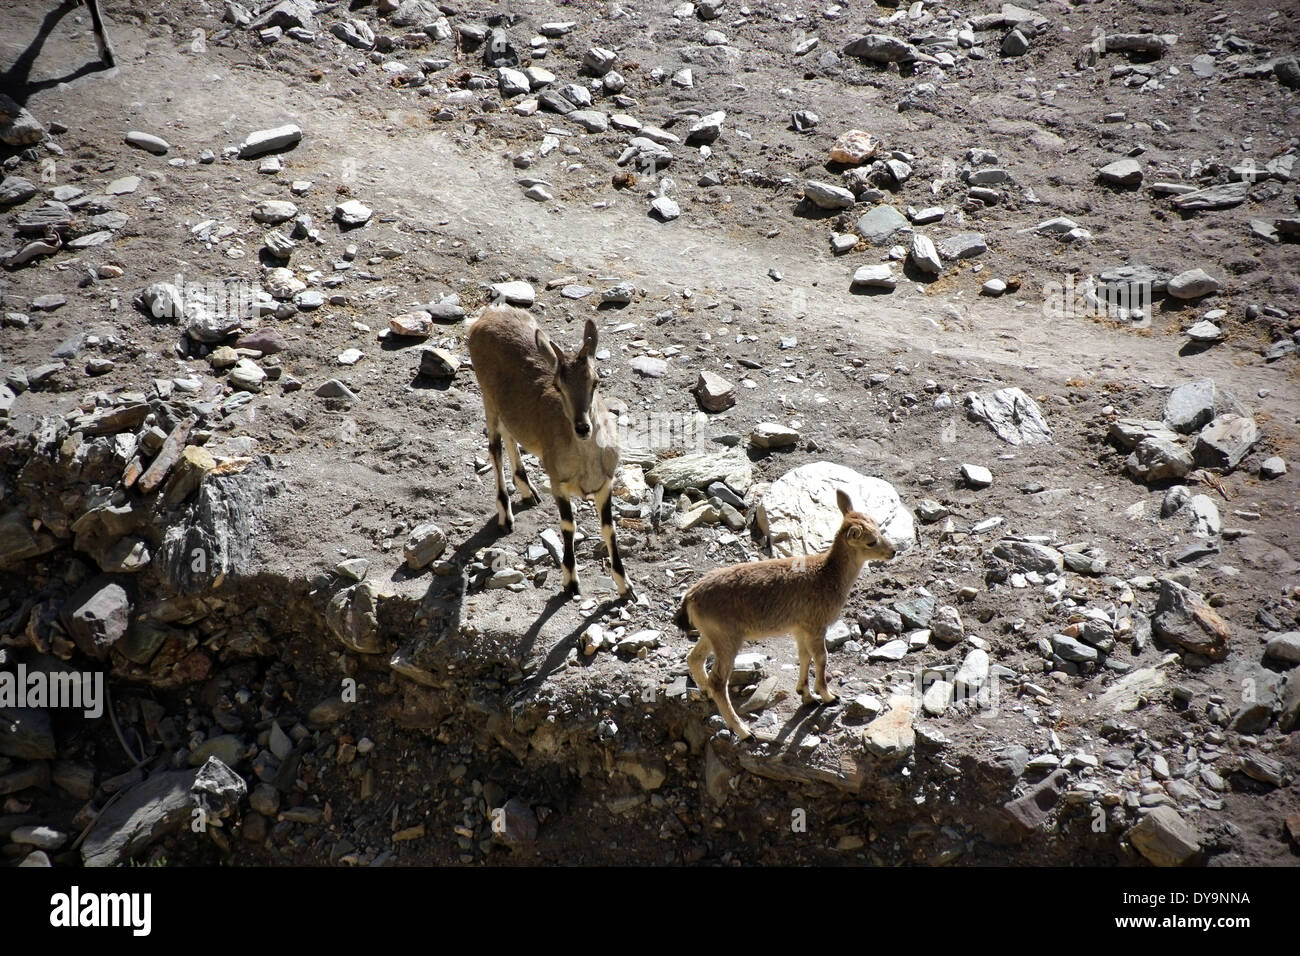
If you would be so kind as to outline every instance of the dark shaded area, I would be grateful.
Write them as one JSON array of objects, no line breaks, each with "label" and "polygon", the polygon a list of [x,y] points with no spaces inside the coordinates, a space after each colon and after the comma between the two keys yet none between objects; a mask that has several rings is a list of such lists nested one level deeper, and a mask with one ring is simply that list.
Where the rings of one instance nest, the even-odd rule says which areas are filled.
[{"label": "dark shaded area", "polygon": [[0,90],[22,106],[35,94],[93,73],[113,68],[113,64],[96,6],[87,4],[93,27],[103,39],[105,53],[101,58],[90,61],[72,72],[62,76],[33,82],[30,78],[33,67],[58,22],[80,4],[80,0],[66,0],[51,11],[43,19],[37,35],[14,63],[0,77]]}]

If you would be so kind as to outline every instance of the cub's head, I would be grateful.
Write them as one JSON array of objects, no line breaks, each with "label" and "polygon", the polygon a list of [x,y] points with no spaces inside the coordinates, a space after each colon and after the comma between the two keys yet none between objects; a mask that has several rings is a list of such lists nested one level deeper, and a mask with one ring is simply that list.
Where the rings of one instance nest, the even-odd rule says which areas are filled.
[{"label": "cub's head", "polygon": [[870,517],[854,510],[848,495],[841,489],[836,490],[837,503],[843,516],[843,521],[838,535],[866,560],[890,560],[895,554],[895,548],[881,533],[875,521]]}]

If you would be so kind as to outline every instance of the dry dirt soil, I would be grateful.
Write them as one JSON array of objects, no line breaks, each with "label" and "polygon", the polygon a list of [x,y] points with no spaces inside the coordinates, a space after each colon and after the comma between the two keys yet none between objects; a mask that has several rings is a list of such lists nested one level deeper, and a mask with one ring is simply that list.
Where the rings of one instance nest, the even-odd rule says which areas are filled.
[{"label": "dry dirt soil", "polygon": [[[248,402],[203,424],[214,456],[250,456],[283,485],[257,517],[254,569],[328,599],[344,557],[369,559],[369,577],[412,618],[506,645],[519,666],[404,725],[414,694],[378,657],[347,652],[328,635],[284,622],[283,649],[248,660],[213,652],[211,673],[188,688],[119,675],[117,717],[142,727],[133,740],[161,765],[185,766],[196,741],[220,734],[212,709],[245,689],[254,701],[236,733],[256,755],[272,716],[300,729],[326,765],[284,786],[280,815],[200,846],[176,836],[154,858],[245,863],[698,862],[1143,863],[1123,838],[1142,797],[1161,791],[1154,755],[1195,790],[1167,797],[1203,836],[1202,862],[1295,865],[1284,822],[1296,809],[1297,733],[1233,727],[1252,668],[1289,673],[1263,656],[1266,641],[1297,627],[1297,357],[1264,357],[1300,327],[1300,273],[1295,243],[1257,238],[1249,223],[1297,216],[1295,182],[1261,176],[1235,208],[1180,214],[1152,183],[1226,183],[1234,166],[1296,154],[1300,95],[1260,65],[1295,52],[1300,12],[1250,3],[1034,3],[1025,55],[1000,55],[1006,25],[976,32],[976,48],[944,47],[952,63],[871,64],[839,52],[859,35],[946,36],[1001,4],[907,4],[729,1],[714,20],[674,15],[674,2],[449,4],[449,25],[499,25],[521,57],[567,83],[593,83],[581,60],[592,46],[615,51],[626,100],[598,89],[593,107],[685,136],[699,115],[726,110],[716,142],[670,145],[669,189],[682,215],[666,223],[647,213],[656,175],[618,183],[628,131],[588,132],[554,112],[524,115],[500,94],[483,45],[396,27],[374,4],[318,4],[314,39],[263,39],[223,19],[222,3],[103,2],[118,67],[100,70],[83,10],[56,21],[15,95],[49,128],[58,150],[6,148],[6,170],[49,190],[72,185],[130,217],[104,244],[56,253],[1,275],[5,311],[29,317],[0,328],[0,372],[39,367],[77,334],[93,337],[53,375],[15,398],[7,427],[22,436],[41,419],[192,375],[204,401],[220,402],[234,390],[176,323],[149,317],[134,302],[150,282],[265,281],[264,226],[249,215],[260,200],[290,200],[313,218],[320,241],[301,240],[287,266],[327,300],[321,308],[250,320],[277,328],[288,348],[260,364],[283,371]],[[601,328],[601,391],[636,416],[696,414],[696,375],[712,370],[736,385],[735,407],[707,418],[701,440],[739,435],[759,487],[808,462],[831,461],[892,483],[910,509],[931,498],[949,511],[894,561],[865,569],[842,616],[855,630],[830,656],[842,700],[887,690],[909,672],[960,665],[976,640],[1007,673],[995,716],[962,706],[923,721],[924,788],[900,788],[915,766],[866,764],[852,707],[798,708],[792,641],[762,647],[784,693],[767,707],[757,743],[734,743],[692,686],[662,721],[635,693],[651,685],[668,698],[691,643],[670,623],[683,587],[713,566],[766,555],[752,520],[744,531],[652,521],[625,499],[618,535],[639,603],[614,602],[591,506],[578,510],[584,599],[560,603],[555,563],[526,554],[558,520],[552,502],[520,511],[513,535],[498,537],[478,386],[467,364],[449,381],[419,375],[421,346],[441,345],[465,362],[465,321],[437,322],[428,341],[380,337],[393,316],[454,294],[471,320],[501,280],[525,280],[537,291],[532,312],[560,343],[576,344],[588,316]],[[1176,563],[1193,539],[1185,513],[1160,518],[1166,488],[1132,479],[1106,431],[1116,418],[1160,419],[1171,386],[1208,377],[1254,414],[1261,440],[1233,471],[1197,472],[1185,482],[1215,502],[1224,528],[1203,556]],[[1174,573],[1208,598],[1231,631],[1226,658],[1205,663],[1157,639],[1120,636],[1113,667],[1054,668],[1038,648],[1085,606],[1145,622],[1158,597],[1146,579]],[[1009,747],[1060,756],[1071,774],[1059,821],[1016,843],[989,841],[954,797]],[[916,228],[936,240],[978,231],[988,249],[929,278],[898,262],[893,292],[858,295],[850,277],[907,238],[834,254],[829,239],[876,205],[946,209],[942,222]],[[1202,267],[1222,289],[1189,302],[1157,295],[1150,319],[1044,312],[1052,287],[1133,263],[1170,275]],[[830,147],[846,129],[868,130],[912,169],[843,212],[820,211],[801,198],[805,181],[842,182]],[[923,592],[960,611],[967,638],[950,648],[933,642],[897,661],[873,660],[875,611]],[[1066,574],[1065,598],[1013,583],[990,549],[1008,534],[1100,549],[1108,563],[1103,575]],[[966,394],[1017,386],[1036,401],[1053,432],[1049,444],[1010,446],[964,413]],[[573,766],[534,770],[538,737],[497,727],[513,708],[545,706],[591,731]],[[8,568],[9,610],[99,570],[66,548],[30,570]],[[100,783],[131,767],[110,728],[67,730],[59,758],[93,765]],[[308,738],[304,712],[351,674],[379,702]],[[90,820],[82,801],[57,791],[11,795],[5,814],[39,816],[75,834]],[[1089,69],[1075,61],[1095,32],[1177,34],[1163,57],[1107,52]],[[12,65],[43,30],[44,4],[3,2],[0,65]],[[1126,672],[1159,665],[1168,682],[1135,712],[1105,713],[1097,699]],[[303,130],[274,173],[228,152],[253,131],[292,122]],[[405,534],[431,520],[448,534],[447,575],[402,569]],[[648,654],[583,653],[581,636],[590,625],[662,632]],[[970,150],[990,150],[1008,174],[990,205],[971,201],[961,174]],[[470,565],[492,546],[527,574],[519,589],[484,589]],[[529,807],[524,839],[494,839],[490,812],[513,796]],[[778,452],[751,448],[746,437],[760,421],[794,426],[799,442]],[[353,49],[328,30],[347,17],[368,21],[386,54]],[[890,812],[858,799],[863,775],[893,775],[901,805]],[[158,700],[184,731],[171,747],[146,728],[137,702]],[[640,734],[662,746],[663,783],[627,768]],[[1137,189],[1099,183],[1099,168],[1132,154],[1144,171]],[[1250,752],[1282,763],[1283,786],[1268,786],[1237,770]],[[45,194],[0,212],[0,247],[19,248],[18,223]],[[364,227],[341,230],[331,211],[347,198],[374,210]],[[1194,348],[1183,332],[1214,309],[1222,340]],[[1091,235],[1069,242],[1034,227],[1061,215]],[[577,24],[534,57],[528,41],[555,20]],[[160,157],[125,144],[132,129],[163,137],[171,148]],[[791,807],[819,807],[811,834],[788,833]],[[639,355],[668,359],[663,378],[641,377],[629,365]],[[625,281],[636,287],[628,304],[600,306],[600,291]],[[963,462],[988,466],[993,485],[974,489],[959,474]],[[317,397],[327,379],[348,385],[355,403]],[[1101,837],[1086,833],[1090,805],[1115,822]],[[104,198],[107,183],[139,175],[135,192]],[[1265,481],[1259,465],[1276,454],[1291,470]],[[545,181],[551,200],[525,198],[526,178]],[[991,277],[1013,282],[1004,296],[980,294]],[[820,117],[808,133],[790,122],[797,109]],[[1017,769],[1002,800],[1033,784]],[[49,312],[31,303],[54,293],[68,301]],[[594,288],[584,299],[564,298],[564,284]],[[689,89],[670,79],[686,65],[695,73]],[[1210,53],[1212,76],[1190,68]]]}]

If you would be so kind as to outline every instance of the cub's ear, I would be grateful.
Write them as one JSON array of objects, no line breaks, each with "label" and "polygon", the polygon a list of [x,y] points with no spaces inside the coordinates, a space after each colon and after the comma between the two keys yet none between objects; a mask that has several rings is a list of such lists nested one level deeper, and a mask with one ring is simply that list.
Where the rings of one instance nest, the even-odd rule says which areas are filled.
[{"label": "cub's ear", "polygon": [[564,356],[560,348],[553,343],[542,329],[538,328],[535,332],[535,344],[539,352],[550,359],[557,367],[564,363]]},{"label": "cub's ear", "polygon": [[851,502],[846,492],[842,489],[836,489],[836,497],[838,506],[842,514],[846,515],[853,510]]},{"label": "cub's ear", "polygon": [[578,358],[583,358],[594,355],[597,349],[598,335],[598,330],[596,325],[592,319],[587,318],[584,329],[583,345]]}]

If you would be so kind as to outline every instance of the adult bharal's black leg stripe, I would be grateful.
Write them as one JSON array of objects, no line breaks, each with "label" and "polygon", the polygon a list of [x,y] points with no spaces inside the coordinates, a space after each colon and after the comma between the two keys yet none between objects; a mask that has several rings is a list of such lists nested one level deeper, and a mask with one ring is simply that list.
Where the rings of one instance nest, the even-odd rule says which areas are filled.
[{"label": "adult bharal's black leg stripe", "polygon": [[564,548],[563,563],[565,570],[570,577],[574,574],[576,567],[576,560],[574,550],[575,525],[571,503],[567,498],[556,498],[561,521],[561,526]]},{"label": "adult bharal's black leg stripe", "polygon": [[612,516],[612,498],[608,497],[604,501],[601,508],[600,519],[602,526],[602,532],[607,534],[611,561],[614,572],[621,577],[625,575],[617,544],[617,538],[613,527]]}]

